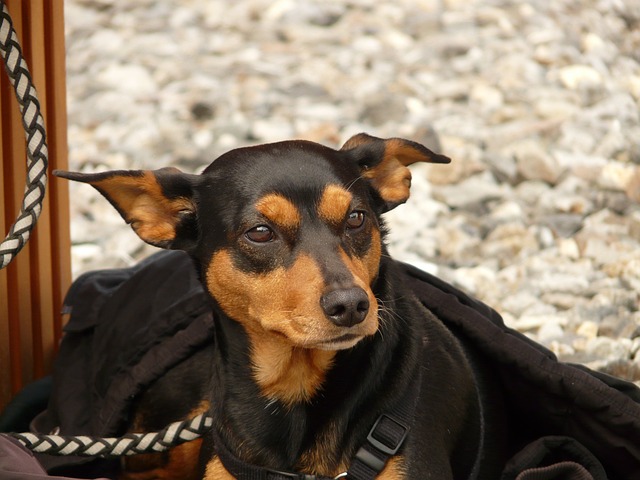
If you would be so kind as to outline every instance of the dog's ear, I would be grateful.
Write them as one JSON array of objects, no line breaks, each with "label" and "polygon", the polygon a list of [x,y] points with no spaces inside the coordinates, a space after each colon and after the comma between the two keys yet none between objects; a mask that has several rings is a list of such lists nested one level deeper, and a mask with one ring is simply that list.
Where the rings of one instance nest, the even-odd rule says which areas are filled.
[{"label": "dog's ear", "polygon": [[447,157],[433,152],[422,145],[412,141],[398,138],[384,139],[377,138],[364,133],[360,133],[350,138],[340,150],[347,152],[360,168],[363,177],[369,180],[384,202],[387,211],[405,202],[410,197],[411,173],[407,166],[418,162],[441,163],[448,163],[452,161]]},{"label": "dog's ear", "polygon": [[56,176],[90,184],[106,197],[141,239],[150,244],[163,248],[188,250],[197,241],[197,230],[196,207],[193,198],[193,189],[197,176],[185,174],[174,168],[164,168],[152,171],[148,170],[114,171],[88,174],[60,171],[53,172]]}]

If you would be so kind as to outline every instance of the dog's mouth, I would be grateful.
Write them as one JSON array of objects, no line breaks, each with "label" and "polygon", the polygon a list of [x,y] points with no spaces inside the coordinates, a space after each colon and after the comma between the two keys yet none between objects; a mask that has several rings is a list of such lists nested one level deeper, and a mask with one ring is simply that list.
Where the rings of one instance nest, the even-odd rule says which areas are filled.
[{"label": "dog's mouth", "polygon": [[341,350],[350,348],[354,346],[361,340],[364,338],[364,335],[359,334],[349,333],[327,340],[318,343],[317,348],[323,350]]},{"label": "dog's mouth", "polygon": [[306,349],[313,349],[327,351],[345,350],[351,348],[368,335],[362,334],[350,333],[338,336],[325,340],[317,340],[300,342],[300,343],[292,341],[290,337],[283,332],[274,330],[272,332],[278,337],[298,347]]},{"label": "dog's mouth", "polygon": [[306,349],[330,351],[345,350],[354,346],[366,337],[374,335],[378,330],[377,311],[377,306],[373,305],[366,319],[360,323],[351,327],[339,327],[332,324],[325,318],[304,316],[285,316],[275,317],[264,322],[259,322],[260,328],[253,331],[259,339],[261,334],[268,334],[285,341],[290,346]]}]

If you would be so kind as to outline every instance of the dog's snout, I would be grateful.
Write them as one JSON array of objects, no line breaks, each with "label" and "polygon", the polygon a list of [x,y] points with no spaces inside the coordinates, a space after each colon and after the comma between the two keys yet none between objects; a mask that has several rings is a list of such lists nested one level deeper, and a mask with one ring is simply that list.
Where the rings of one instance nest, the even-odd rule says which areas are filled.
[{"label": "dog's snout", "polygon": [[320,302],[322,308],[329,320],[339,326],[350,327],[360,323],[364,320],[369,310],[369,300],[365,291],[361,288],[357,287],[332,290],[322,296]]}]

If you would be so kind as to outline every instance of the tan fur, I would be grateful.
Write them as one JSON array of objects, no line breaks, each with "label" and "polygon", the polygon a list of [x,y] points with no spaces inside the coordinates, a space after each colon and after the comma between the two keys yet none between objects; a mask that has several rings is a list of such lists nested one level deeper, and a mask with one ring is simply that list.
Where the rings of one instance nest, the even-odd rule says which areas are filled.
[{"label": "tan fur", "polygon": [[372,229],[370,233],[371,235],[371,246],[364,257],[350,257],[341,249],[340,254],[347,267],[353,274],[355,279],[362,279],[362,284],[360,286],[364,288],[372,283],[375,279],[378,273],[381,255],[381,249],[380,232],[376,229]]},{"label": "tan fur", "polygon": [[142,176],[116,176],[91,183],[109,198],[126,220],[143,240],[152,244],[159,244],[175,239],[175,229],[180,220],[180,212],[195,212],[195,207],[190,199],[184,198],[168,199],[163,193],[153,172],[146,170]]},{"label": "tan fur", "polygon": [[332,364],[336,352],[330,351],[292,347],[287,341],[280,338],[271,338],[267,339],[256,339],[252,342],[253,354],[254,376],[264,396],[278,399],[287,405],[310,400],[321,387],[325,379],[326,373]]},{"label": "tan fur", "polygon": [[[279,267],[266,274],[251,274],[242,272],[236,269],[229,250],[223,249],[215,253],[206,274],[207,286],[213,296],[228,315],[243,324],[248,332],[261,336],[269,334],[286,338],[292,346],[310,348],[321,348],[323,344],[341,335],[345,332],[326,318],[320,304],[320,299],[325,287],[320,268],[312,258],[301,253],[290,268]],[[374,334],[377,328],[376,308],[372,307],[365,321],[350,329],[350,333],[366,336]],[[357,283],[362,283],[363,288],[369,289],[367,283],[355,279]],[[372,306],[376,304],[371,293]]]},{"label": "tan fur", "polygon": [[134,465],[127,461],[127,466],[130,470],[125,471],[119,479],[124,480],[196,480],[199,478],[197,468],[202,439],[197,439],[180,445],[173,448],[165,455],[161,454],[145,454],[135,456]]},{"label": "tan fur", "polygon": [[202,480],[236,480],[224,467],[218,457],[213,457],[208,463],[206,467],[204,476]]},{"label": "tan fur", "polygon": [[298,210],[290,200],[278,194],[268,194],[260,199],[256,204],[256,209],[270,221],[281,228],[293,231],[297,230],[301,224],[300,214]]},{"label": "tan fur", "polygon": [[[119,480],[198,480],[198,462],[202,439],[197,439],[174,447],[167,452],[152,454],[144,454],[127,457],[123,457],[123,472],[120,476]],[[202,401],[200,405],[192,410],[186,418],[192,418],[209,410],[210,403]],[[143,413],[141,412],[135,416],[129,431],[134,432],[142,431],[141,425]]]},{"label": "tan fur", "polygon": [[352,194],[339,185],[328,184],[325,188],[322,195],[317,209],[319,217],[331,225],[340,225],[345,219],[351,208]]},{"label": "tan fur", "polygon": [[336,468],[332,461],[333,455],[337,449],[338,435],[338,431],[334,425],[328,424],[318,435],[313,446],[301,455],[299,462],[297,466],[298,471],[302,471],[311,474],[333,477],[346,471],[347,467],[343,463]]},{"label": "tan fur", "polygon": [[409,197],[411,182],[411,173],[406,166],[419,162],[444,162],[445,157],[436,159],[425,152],[417,149],[405,140],[397,138],[383,140],[364,134],[359,134],[350,138],[344,145],[341,150],[350,150],[371,142],[384,141],[384,152],[383,159],[373,167],[363,171],[363,176],[371,181],[372,185],[376,188],[383,199],[391,204],[397,204],[404,203]]},{"label": "tan fur", "polygon": [[394,156],[386,155],[381,163],[363,173],[363,177],[370,179],[374,187],[385,201],[395,204],[405,202],[409,197],[411,182],[411,172],[407,167],[403,166],[399,159]]},{"label": "tan fur", "polygon": [[[279,399],[287,404],[309,400],[321,386],[325,373],[331,365],[333,354],[323,350],[323,345],[342,335],[344,331],[327,319],[319,303],[325,285],[318,264],[309,256],[302,254],[288,270],[282,267],[264,275],[245,274],[235,268],[230,253],[223,249],[215,254],[207,271],[206,278],[208,288],[227,315],[241,323],[249,336],[252,347],[252,359],[255,378],[266,397]],[[350,333],[366,336],[374,334],[377,329],[377,306],[375,298],[363,280],[354,280],[369,292],[371,307],[366,320],[351,329]]]},{"label": "tan fur", "polygon": [[406,472],[404,466],[404,460],[402,456],[395,456],[390,458],[382,472],[377,476],[377,480],[403,480],[406,476]]}]

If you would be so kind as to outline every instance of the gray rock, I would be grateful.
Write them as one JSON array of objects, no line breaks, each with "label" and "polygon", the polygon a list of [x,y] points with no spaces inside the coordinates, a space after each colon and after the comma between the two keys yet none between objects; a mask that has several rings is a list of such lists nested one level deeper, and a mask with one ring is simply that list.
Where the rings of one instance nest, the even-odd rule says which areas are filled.
[{"label": "gray rock", "polygon": [[472,176],[456,185],[434,187],[433,193],[435,198],[453,208],[460,208],[469,205],[506,197],[511,190],[507,185],[498,185],[494,178],[488,171],[484,173]]},{"label": "gray rock", "polygon": [[507,149],[516,159],[518,171],[525,180],[540,180],[551,184],[555,184],[563,173],[563,169],[538,141],[531,140],[525,140],[509,146]]},{"label": "gray rock", "polygon": [[540,224],[544,225],[551,229],[557,236],[569,238],[575,234],[582,227],[583,219],[582,215],[567,213],[560,213],[543,216],[540,220]]}]

